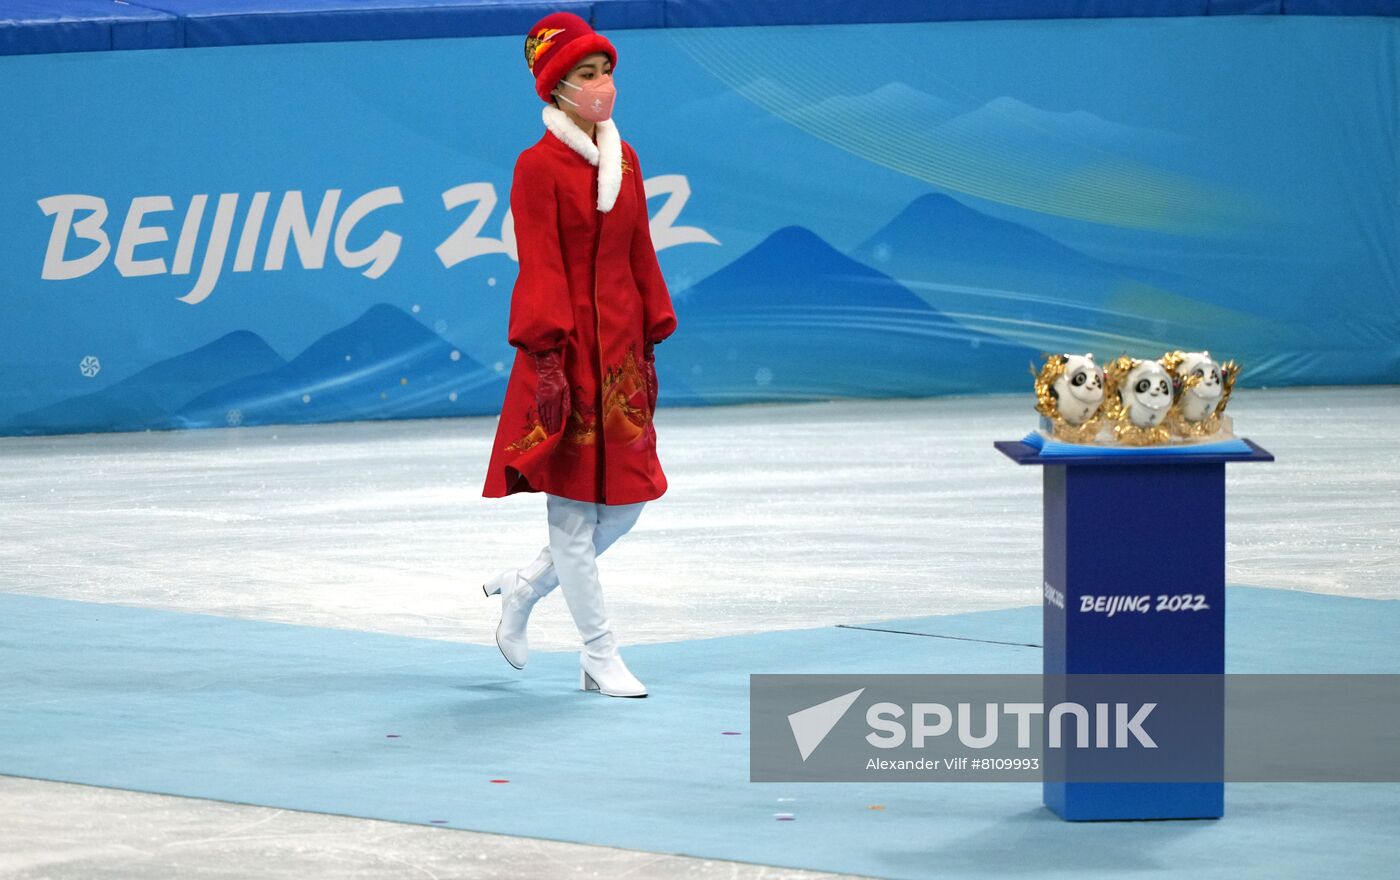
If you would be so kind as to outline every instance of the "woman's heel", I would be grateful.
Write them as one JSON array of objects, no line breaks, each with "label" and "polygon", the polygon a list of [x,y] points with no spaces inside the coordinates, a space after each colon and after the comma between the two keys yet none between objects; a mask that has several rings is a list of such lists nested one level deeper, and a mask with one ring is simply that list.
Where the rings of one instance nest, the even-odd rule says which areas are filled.
[{"label": "woman's heel", "polygon": [[[580,653],[581,689],[587,691],[596,691],[604,695],[618,697],[644,697],[648,694],[645,686],[628,670],[619,653],[611,632],[606,632],[604,638],[597,641],[591,648],[587,647]],[[593,651],[597,651],[598,655],[594,656]]]},{"label": "woman's heel", "polygon": [[507,569],[498,573],[482,584],[483,593],[488,597],[504,593],[517,579],[518,572],[513,569]]}]

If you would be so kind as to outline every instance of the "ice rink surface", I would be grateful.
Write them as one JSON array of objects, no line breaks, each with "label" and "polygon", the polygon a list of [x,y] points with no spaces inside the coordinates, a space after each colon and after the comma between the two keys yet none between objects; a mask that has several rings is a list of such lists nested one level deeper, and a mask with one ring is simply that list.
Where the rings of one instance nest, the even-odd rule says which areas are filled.
[{"label": "ice rink surface", "polygon": [[[481,418],[0,439],[0,566],[7,592],[490,645],[498,603],[479,592],[484,577],[532,559],[546,540],[543,495],[485,499],[480,494],[495,418]],[[655,418],[669,490],[599,562],[610,615],[622,645],[1030,605],[1039,601],[1041,469],[1018,467],[991,448],[993,439],[1018,439],[1036,425],[1029,394],[662,409]],[[305,877],[817,877],[795,871],[0,777],[0,877]],[[1379,598],[1400,599],[1400,386],[1237,390],[1230,406],[1237,431],[1275,454],[1275,463],[1228,466],[1227,583]],[[532,650],[568,650],[578,646],[572,622],[557,590],[537,607],[530,626]],[[1167,540],[1190,540],[1190,521],[1162,523]],[[1147,557],[1157,536],[1112,535],[1104,540],[1141,541]]]}]

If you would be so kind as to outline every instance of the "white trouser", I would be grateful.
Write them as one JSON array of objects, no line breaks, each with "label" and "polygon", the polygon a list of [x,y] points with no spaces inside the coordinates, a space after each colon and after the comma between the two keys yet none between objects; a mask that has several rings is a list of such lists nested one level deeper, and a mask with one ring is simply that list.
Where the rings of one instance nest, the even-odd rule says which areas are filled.
[{"label": "white trouser", "polygon": [[[550,571],[544,572],[534,583],[534,590],[542,595],[559,585],[586,649],[594,642],[611,634],[595,557],[632,528],[646,502],[618,505],[578,501],[547,493]],[[610,639],[607,645],[594,645],[595,649],[604,650],[612,644]]]}]

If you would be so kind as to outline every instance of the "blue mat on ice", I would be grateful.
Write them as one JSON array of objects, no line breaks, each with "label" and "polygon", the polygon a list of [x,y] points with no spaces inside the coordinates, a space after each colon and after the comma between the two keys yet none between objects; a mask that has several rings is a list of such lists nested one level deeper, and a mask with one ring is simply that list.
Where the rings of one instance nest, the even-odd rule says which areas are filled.
[{"label": "blue mat on ice", "polygon": [[[0,773],[277,807],[882,877],[1152,875],[1178,877],[1381,875],[1392,868],[1400,785],[1231,784],[1222,821],[1065,824],[1043,808],[1035,784],[752,784],[747,781],[748,674],[764,672],[1036,672],[1040,668],[1038,607],[628,647],[628,662],[654,691],[646,700],[623,700],[578,692],[576,653],[535,653],[526,671],[514,673],[490,647],[0,594]],[[1232,672],[1400,672],[1400,604],[1276,590],[1230,588],[1228,668]]]}]

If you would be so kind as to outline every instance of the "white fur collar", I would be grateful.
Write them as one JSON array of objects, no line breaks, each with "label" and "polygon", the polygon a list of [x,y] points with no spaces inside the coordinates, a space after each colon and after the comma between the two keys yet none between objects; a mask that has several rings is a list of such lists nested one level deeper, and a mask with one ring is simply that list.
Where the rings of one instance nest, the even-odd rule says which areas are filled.
[{"label": "white fur collar", "polygon": [[551,103],[543,107],[543,120],[547,129],[593,165],[598,166],[598,209],[604,212],[611,211],[621,187],[621,141],[615,122],[611,119],[596,122],[597,143],[590,139],[566,113]]}]

